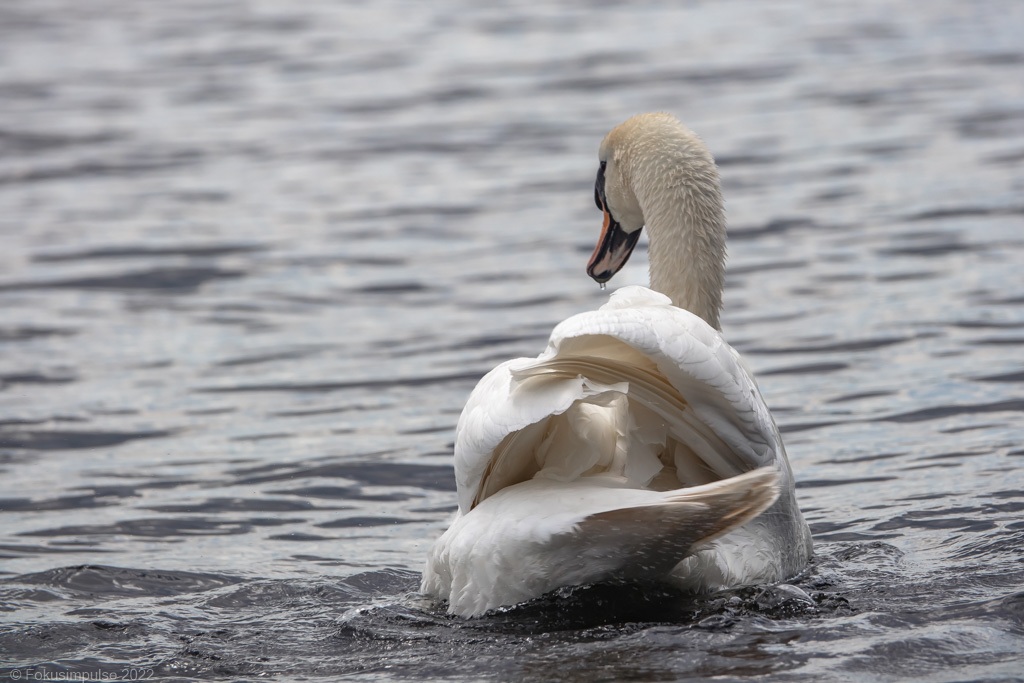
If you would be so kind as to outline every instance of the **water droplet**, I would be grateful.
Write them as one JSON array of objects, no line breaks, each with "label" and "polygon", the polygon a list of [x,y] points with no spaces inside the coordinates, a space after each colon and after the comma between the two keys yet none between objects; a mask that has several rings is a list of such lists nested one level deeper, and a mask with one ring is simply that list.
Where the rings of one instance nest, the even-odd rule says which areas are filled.
[{"label": "water droplet", "polygon": [[606,283],[602,282],[598,284],[600,288],[603,292],[606,288]]}]

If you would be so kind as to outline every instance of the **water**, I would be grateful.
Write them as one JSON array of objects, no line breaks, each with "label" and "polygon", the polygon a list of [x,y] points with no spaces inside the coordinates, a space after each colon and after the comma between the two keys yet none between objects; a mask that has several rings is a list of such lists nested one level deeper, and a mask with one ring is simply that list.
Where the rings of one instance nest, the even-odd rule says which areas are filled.
[{"label": "water", "polygon": [[[1015,679],[1024,671],[1024,443],[1024,279],[1024,5],[1013,2],[760,2],[501,5],[307,2],[298,7],[252,0],[132,4],[52,0],[0,6],[0,570],[0,672],[170,679],[359,678],[654,680],[767,675],[780,680]],[[703,136],[721,163],[731,231],[724,331],[754,369],[785,436],[817,547],[813,564],[789,586],[747,588],[696,601],[655,587],[580,587],[480,620],[454,620],[415,594],[421,562],[455,506],[450,454],[456,417],[475,380],[501,359],[539,353],[553,324],[608,298],[583,272],[601,225],[591,198],[597,146],[605,131],[636,112],[671,110]],[[611,287],[646,281],[643,245]]]}]

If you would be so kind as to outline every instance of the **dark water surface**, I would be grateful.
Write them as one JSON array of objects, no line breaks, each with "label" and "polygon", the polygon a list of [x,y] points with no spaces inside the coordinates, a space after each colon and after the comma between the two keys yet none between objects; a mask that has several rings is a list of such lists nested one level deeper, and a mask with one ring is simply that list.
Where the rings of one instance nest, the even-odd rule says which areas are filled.
[{"label": "dark water surface", "polygon": [[[1024,674],[1024,2],[711,2],[432,4],[180,0],[162,3],[45,1],[0,4],[0,673],[229,680],[352,678],[663,680],[710,676],[788,680],[996,680]],[[421,561],[456,505],[450,455],[455,421],[475,380],[501,359],[539,353],[553,324],[607,298],[582,272],[600,226],[591,187],[600,137],[627,116],[648,110],[671,110],[704,136],[721,164],[732,232],[723,330],[756,371],[785,436],[816,543],[815,562],[790,585],[742,589],[697,601],[656,588],[579,587],[478,621],[453,620],[415,594]],[[639,252],[613,285],[645,282],[645,255]]]}]

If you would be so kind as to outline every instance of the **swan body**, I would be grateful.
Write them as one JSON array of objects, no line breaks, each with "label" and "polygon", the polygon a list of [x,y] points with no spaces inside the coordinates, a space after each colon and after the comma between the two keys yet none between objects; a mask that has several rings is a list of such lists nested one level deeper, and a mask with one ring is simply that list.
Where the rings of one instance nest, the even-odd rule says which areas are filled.
[{"label": "swan body", "polygon": [[487,374],[472,393],[456,428],[455,467],[459,508],[451,525],[429,552],[421,592],[447,601],[450,612],[467,617],[536,597],[558,587],[612,580],[662,580],[697,591],[784,579],[802,570],[811,552],[810,533],[796,502],[793,478],[780,434],[748,368],[717,330],[724,272],[725,226],[717,170],[702,141],[666,113],[636,116],[609,133],[602,145],[595,197],[606,218],[601,238],[587,271],[599,283],[607,280],[624,264],[643,226],[650,232],[651,289],[633,286],[617,290],[599,310],[574,315],[554,328],[546,350],[539,357],[508,360]]}]

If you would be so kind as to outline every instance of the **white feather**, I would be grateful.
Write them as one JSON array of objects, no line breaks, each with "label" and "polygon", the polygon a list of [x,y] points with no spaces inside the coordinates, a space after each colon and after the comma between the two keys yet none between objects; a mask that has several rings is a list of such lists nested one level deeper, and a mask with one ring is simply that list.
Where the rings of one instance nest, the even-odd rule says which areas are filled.
[{"label": "white feather", "polygon": [[471,395],[456,428],[455,465],[459,509],[452,524],[430,551],[421,590],[447,601],[452,612],[466,617],[535,597],[561,586],[623,578],[662,579],[695,590],[783,579],[801,570],[810,555],[810,533],[796,502],[792,474],[778,430],[749,370],[717,329],[724,258],[724,221],[714,162],[696,136],[668,115],[643,115],[613,130],[602,145],[602,159],[608,158],[607,191],[633,219],[642,214],[651,233],[652,281],[673,298],[637,285],[617,290],[600,309],[570,317],[555,328],[541,356],[507,361],[485,375]]}]

